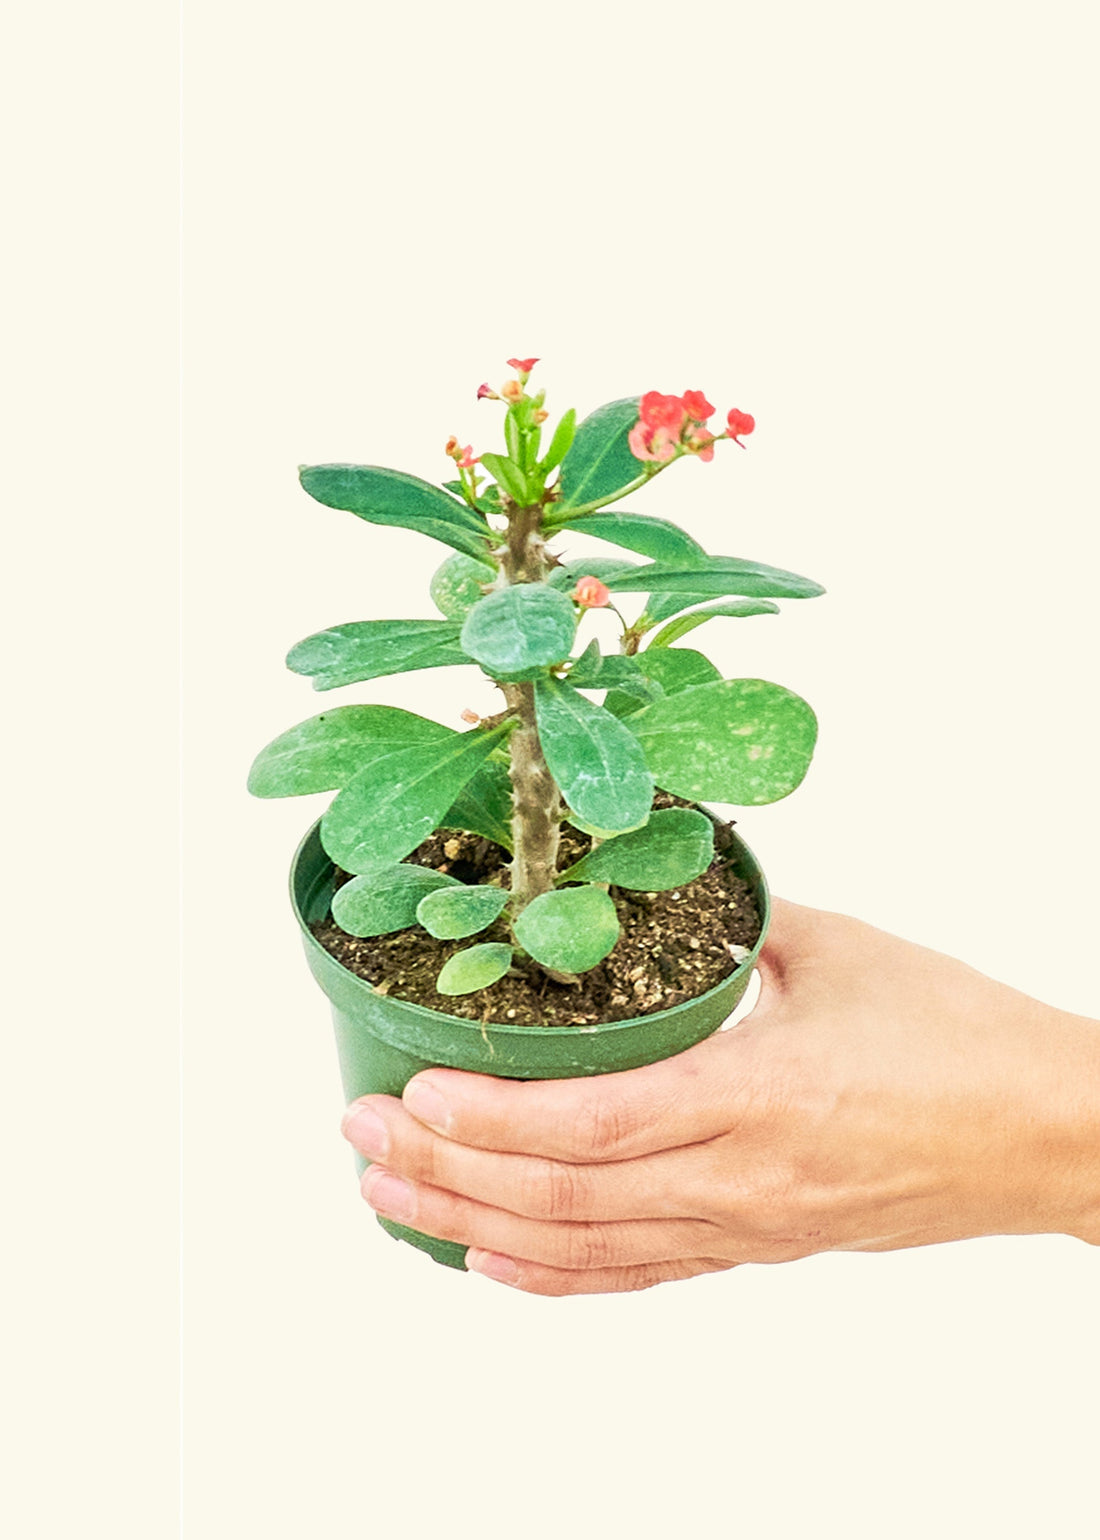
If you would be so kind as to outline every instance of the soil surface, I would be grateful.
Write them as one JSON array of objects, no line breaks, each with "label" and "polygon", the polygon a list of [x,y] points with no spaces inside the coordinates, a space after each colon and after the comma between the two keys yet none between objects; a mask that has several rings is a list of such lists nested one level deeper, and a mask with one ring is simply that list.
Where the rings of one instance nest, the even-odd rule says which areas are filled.
[{"label": "soil surface", "polygon": [[[716,857],[709,870],[681,888],[652,894],[610,887],[623,932],[610,955],[573,984],[556,983],[529,959],[517,959],[517,967],[489,988],[459,997],[440,995],[433,986],[442,966],[454,953],[477,943],[510,940],[504,918],[475,936],[455,941],[436,940],[419,926],[379,937],[353,938],[328,919],[312,926],[317,940],[348,969],[370,981],[380,993],[472,1020],[517,1025],[571,1026],[629,1019],[667,1009],[708,991],[734,970],[760,936],[760,921],[751,887],[726,867],[720,853],[729,846],[729,824],[716,827]],[[437,869],[466,882],[508,885],[508,852],[485,838],[464,832],[437,831],[406,860]],[[589,849],[589,838],[563,824],[560,865],[572,864]],[[691,804],[658,792],[654,807]],[[337,871],[337,886],[350,877]]]}]

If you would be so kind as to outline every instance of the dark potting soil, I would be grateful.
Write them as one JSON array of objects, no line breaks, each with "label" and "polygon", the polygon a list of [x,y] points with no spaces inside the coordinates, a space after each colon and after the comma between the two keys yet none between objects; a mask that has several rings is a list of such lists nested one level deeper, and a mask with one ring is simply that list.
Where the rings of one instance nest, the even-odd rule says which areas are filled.
[{"label": "dark potting soil", "polygon": [[[516,969],[485,990],[458,997],[439,995],[434,986],[441,967],[454,953],[477,943],[510,940],[504,918],[476,936],[452,942],[435,939],[418,926],[380,937],[358,938],[348,935],[329,918],[312,926],[316,939],[346,968],[371,982],[380,993],[472,1020],[520,1025],[572,1026],[623,1020],[670,1008],[709,990],[734,971],[760,935],[760,920],[750,885],[727,868],[720,855],[729,845],[729,823],[716,827],[716,858],[708,870],[681,888],[652,894],[610,887],[623,932],[610,955],[573,984],[557,983],[528,959],[518,959]],[[508,852],[485,838],[465,832],[437,831],[406,859],[439,870],[468,883],[508,884]],[[579,859],[589,849],[589,838],[563,824],[560,861],[563,866]],[[690,805],[659,792],[653,806]],[[350,876],[338,870],[337,887]]]}]

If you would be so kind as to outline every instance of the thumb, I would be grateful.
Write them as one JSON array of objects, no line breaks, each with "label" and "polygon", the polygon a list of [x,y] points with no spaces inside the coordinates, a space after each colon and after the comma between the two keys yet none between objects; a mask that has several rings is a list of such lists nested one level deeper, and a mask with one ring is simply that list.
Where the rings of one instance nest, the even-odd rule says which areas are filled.
[{"label": "thumb", "polygon": [[771,922],[757,964],[761,977],[761,994],[756,1014],[775,1008],[792,989],[797,975],[805,968],[813,947],[815,928],[822,917],[819,911],[773,896],[771,900]]}]

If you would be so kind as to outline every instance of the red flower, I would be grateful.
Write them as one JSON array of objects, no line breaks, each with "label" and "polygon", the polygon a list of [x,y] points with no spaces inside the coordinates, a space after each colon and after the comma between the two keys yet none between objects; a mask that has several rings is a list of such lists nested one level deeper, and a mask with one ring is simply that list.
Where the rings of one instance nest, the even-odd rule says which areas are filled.
[{"label": "red flower", "polygon": [[533,368],[539,360],[536,358],[531,358],[522,360],[515,358],[510,358],[507,362],[508,366],[515,369],[520,373],[525,375],[530,373]]},{"label": "red flower", "polygon": [[470,469],[480,463],[480,457],[472,457],[472,445],[468,445],[460,452],[461,456],[457,453],[454,457],[459,468],[466,469]]},{"label": "red flower", "polygon": [[679,397],[651,391],[641,397],[639,411],[641,424],[648,429],[666,428],[674,430],[678,433],[685,416],[684,405]]},{"label": "red flower", "polygon": [[728,414],[727,419],[729,435],[738,443],[741,435],[748,435],[754,430],[755,424],[754,416],[736,409],[731,409]]},{"label": "red flower", "polygon": [[489,398],[490,399],[500,399],[492,389],[488,382],[484,382],[478,387],[477,394],[477,399]]},{"label": "red flower", "polygon": [[714,413],[715,409],[707,400],[703,392],[690,390],[685,392],[681,400],[685,415],[694,422],[701,423],[707,420]]},{"label": "red flower", "polygon": [[573,591],[572,598],[579,604],[587,608],[606,606],[610,600],[610,592],[604,583],[591,574],[580,578]]}]

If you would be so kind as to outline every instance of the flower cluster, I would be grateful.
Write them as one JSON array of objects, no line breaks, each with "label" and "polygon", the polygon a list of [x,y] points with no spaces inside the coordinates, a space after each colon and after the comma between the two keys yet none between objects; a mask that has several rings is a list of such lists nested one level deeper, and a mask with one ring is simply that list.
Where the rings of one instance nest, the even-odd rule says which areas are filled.
[{"label": "flower cluster", "polygon": [[459,469],[471,469],[480,463],[480,457],[474,457],[472,453],[472,445],[461,446],[457,437],[451,435],[444,447],[444,452],[454,460]]},{"label": "flower cluster", "polygon": [[701,390],[687,390],[682,396],[666,395],[656,391],[647,392],[641,399],[638,422],[628,435],[630,450],[638,460],[665,463],[682,454],[691,453],[706,461],[713,459],[713,445],[720,438],[731,438],[740,443],[740,435],[752,433],[755,423],[752,416],[733,408],[727,415],[727,432],[716,435],[705,426],[716,410]]},{"label": "flower cluster", "polygon": [[[539,360],[533,357],[526,359],[511,358],[507,360],[508,366],[516,370],[518,379],[506,381],[498,394],[486,381],[477,388],[477,399],[505,400],[512,404],[522,399],[525,385],[532,370]],[[545,421],[546,414],[542,412],[541,417]]]}]

